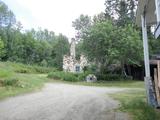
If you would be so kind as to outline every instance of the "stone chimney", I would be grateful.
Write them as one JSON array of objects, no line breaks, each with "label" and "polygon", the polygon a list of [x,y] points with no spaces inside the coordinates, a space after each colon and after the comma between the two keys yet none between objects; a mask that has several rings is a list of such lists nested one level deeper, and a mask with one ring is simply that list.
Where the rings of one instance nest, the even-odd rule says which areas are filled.
[{"label": "stone chimney", "polygon": [[70,51],[70,55],[75,59],[76,55],[75,50],[76,42],[74,38],[72,38],[71,41]]}]

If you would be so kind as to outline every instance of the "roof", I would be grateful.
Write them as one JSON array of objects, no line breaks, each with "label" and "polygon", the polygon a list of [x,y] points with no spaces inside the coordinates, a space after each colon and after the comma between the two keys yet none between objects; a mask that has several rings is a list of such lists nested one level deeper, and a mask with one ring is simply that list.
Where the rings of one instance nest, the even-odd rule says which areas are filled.
[{"label": "roof", "polygon": [[155,0],[139,0],[138,2],[138,6],[136,14],[136,24],[139,26],[141,26],[141,14],[142,16],[145,11],[146,14],[146,20],[147,26],[149,26],[155,24],[157,21],[155,13]]}]

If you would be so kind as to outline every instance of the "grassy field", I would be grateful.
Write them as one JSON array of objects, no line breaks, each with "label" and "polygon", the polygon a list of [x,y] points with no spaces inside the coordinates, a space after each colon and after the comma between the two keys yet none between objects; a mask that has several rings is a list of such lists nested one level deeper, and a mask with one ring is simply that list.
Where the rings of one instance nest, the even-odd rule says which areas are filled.
[{"label": "grassy field", "polygon": [[44,73],[46,73],[46,74],[51,71],[53,71],[56,69],[42,67],[34,66],[25,65],[16,63],[6,62],[0,62],[0,99],[7,98],[5,97],[14,96],[23,93],[34,91],[38,90],[43,87],[44,83],[48,81],[47,77],[43,76]]},{"label": "grassy field", "polygon": [[153,108],[149,106],[146,102],[146,97],[145,90],[135,90],[133,91],[134,90],[126,92],[121,93],[111,94],[111,98],[112,97],[117,100],[121,102],[121,105],[119,109],[121,111],[129,113],[131,116],[132,120],[160,120],[160,111]]}]

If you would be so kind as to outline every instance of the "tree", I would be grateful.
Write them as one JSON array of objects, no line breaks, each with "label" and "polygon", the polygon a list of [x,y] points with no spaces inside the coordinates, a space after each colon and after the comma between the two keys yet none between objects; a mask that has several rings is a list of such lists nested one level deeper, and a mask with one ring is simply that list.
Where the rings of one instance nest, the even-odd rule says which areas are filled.
[{"label": "tree", "polygon": [[134,23],[135,17],[135,13],[136,9],[135,11],[137,4],[137,0],[106,0],[105,3],[106,8],[105,11],[106,16],[110,16],[111,17],[115,20],[116,20],[117,25],[121,26],[125,26],[126,24],[130,24]]},{"label": "tree", "polygon": [[93,24],[98,22],[102,22],[106,21],[106,18],[105,13],[102,12],[98,14],[93,16]]},{"label": "tree", "polygon": [[123,73],[125,73],[124,66],[124,64],[131,64],[140,65],[140,61],[144,60],[143,59],[143,50],[141,37],[139,35],[139,31],[132,25],[126,25],[125,27],[117,29],[117,45],[116,43],[115,47],[117,50],[115,58],[119,60],[121,67]]},{"label": "tree", "polygon": [[70,46],[69,45],[68,38],[64,36],[61,34],[57,37],[56,42],[53,49],[54,49],[55,58],[54,59],[54,65],[61,70],[62,70],[63,62],[63,56],[67,54],[69,54],[69,50]]},{"label": "tree", "polygon": [[16,22],[15,16],[11,10],[9,10],[8,6],[3,2],[0,0],[0,35],[4,43],[4,45],[6,48],[6,56],[5,56],[7,60],[11,55],[12,48],[13,42],[13,27]]},{"label": "tree", "polygon": [[4,44],[2,40],[0,38],[0,59],[5,55]]},{"label": "tree", "polygon": [[[133,64],[138,64],[139,61],[142,60],[143,56],[142,58],[142,41],[140,39],[139,32],[137,32],[135,28],[133,26],[129,25],[124,27],[120,27],[114,26],[112,22],[110,21],[107,21],[95,24],[87,31],[85,36],[83,36],[83,44],[85,52],[90,60],[91,60],[101,65],[101,69],[102,71],[107,68],[108,65],[113,64],[117,64],[121,65],[122,72],[124,72],[124,64],[135,63]],[[137,51],[141,51],[141,52],[137,52]]]},{"label": "tree", "polygon": [[79,40],[82,38],[84,32],[82,31],[86,31],[91,25],[91,17],[90,17],[87,15],[85,15],[81,14],[79,18],[78,18],[74,21],[72,23],[72,27],[74,27],[77,33],[76,34],[76,39]]}]

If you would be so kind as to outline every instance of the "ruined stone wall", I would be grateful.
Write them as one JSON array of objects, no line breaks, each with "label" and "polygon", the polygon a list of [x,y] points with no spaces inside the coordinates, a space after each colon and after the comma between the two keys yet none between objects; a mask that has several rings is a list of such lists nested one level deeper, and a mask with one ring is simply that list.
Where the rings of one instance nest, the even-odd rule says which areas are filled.
[{"label": "ruined stone wall", "polygon": [[[76,55],[75,51],[75,47],[76,43],[75,44],[75,39],[72,39],[71,45],[70,48],[70,56],[65,55],[63,58],[63,70],[67,72],[83,72],[84,65],[85,66],[87,66],[87,60],[85,56],[83,55],[81,55],[80,60],[81,61],[77,61],[76,58],[75,53]],[[79,71],[76,71],[76,67],[80,68],[79,69]]]}]

